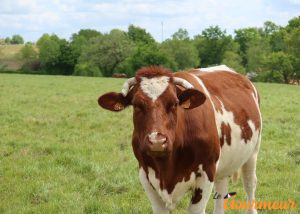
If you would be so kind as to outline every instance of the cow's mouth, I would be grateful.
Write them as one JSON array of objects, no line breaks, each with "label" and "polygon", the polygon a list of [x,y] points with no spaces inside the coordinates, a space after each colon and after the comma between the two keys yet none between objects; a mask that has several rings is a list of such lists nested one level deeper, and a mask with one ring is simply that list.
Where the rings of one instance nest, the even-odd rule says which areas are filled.
[{"label": "cow's mouth", "polygon": [[167,157],[168,153],[166,150],[162,151],[153,151],[149,150],[151,151],[147,151],[147,154],[152,157],[158,158],[162,158]]}]

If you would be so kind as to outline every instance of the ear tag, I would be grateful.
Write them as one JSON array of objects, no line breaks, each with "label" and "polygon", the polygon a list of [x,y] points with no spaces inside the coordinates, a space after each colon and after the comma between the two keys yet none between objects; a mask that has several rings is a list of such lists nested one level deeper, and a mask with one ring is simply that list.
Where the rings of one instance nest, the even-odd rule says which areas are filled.
[{"label": "ear tag", "polygon": [[189,100],[188,98],[187,100],[181,103],[180,105],[184,108],[189,108],[191,104],[190,98]]},{"label": "ear tag", "polygon": [[119,111],[125,108],[124,107],[121,103],[116,103],[114,106],[114,110]]}]

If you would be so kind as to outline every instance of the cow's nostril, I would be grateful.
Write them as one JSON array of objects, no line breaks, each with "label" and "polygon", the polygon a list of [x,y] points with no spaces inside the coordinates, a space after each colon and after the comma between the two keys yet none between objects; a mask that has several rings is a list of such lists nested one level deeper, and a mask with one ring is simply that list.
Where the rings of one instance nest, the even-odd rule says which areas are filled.
[{"label": "cow's nostril", "polygon": [[148,139],[150,143],[155,144],[165,144],[167,140],[167,139],[164,135],[157,132],[152,132],[152,133],[148,135]]}]

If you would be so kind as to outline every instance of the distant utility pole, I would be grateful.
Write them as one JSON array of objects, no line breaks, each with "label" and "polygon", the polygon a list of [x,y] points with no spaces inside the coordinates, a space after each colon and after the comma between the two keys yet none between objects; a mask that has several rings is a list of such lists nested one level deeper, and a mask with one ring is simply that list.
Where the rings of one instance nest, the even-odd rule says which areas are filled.
[{"label": "distant utility pole", "polygon": [[164,34],[163,29],[163,22],[161,22],[161,39],[162,41],[160,42],[163,42],[164,38],[163,32]]}]

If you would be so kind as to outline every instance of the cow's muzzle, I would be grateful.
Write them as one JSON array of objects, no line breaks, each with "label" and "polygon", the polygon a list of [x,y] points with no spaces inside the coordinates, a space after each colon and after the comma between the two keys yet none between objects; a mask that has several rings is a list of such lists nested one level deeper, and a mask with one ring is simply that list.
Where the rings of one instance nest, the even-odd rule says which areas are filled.
[{"label": "cow's muzzle", "polygon": [[155,153],[160,152],[165,152],[167,149],[167,137],[164,135],[158,132],[153,132],[147,136],[147,139],[150,151]]}]

